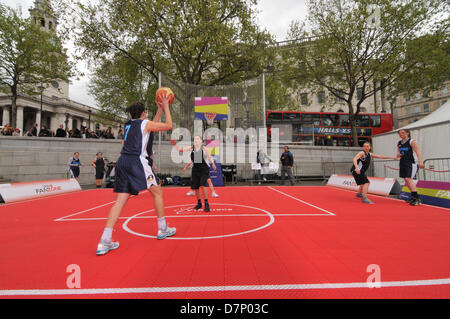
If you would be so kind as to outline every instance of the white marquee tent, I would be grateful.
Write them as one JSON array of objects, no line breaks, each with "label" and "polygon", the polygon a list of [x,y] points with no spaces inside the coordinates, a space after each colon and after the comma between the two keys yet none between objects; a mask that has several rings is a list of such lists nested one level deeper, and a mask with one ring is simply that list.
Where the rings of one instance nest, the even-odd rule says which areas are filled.
[{"label": "white marquee tent", "polygon": [[[422,155],[422,160],[441,158],[450,158],[450,101],[448,101],[438,109],[427,116],[417,121],[399,129],[377,135],[372,138],[373,149],[373,153],[381,155],[392,156],[396,156],[397,152],[396,146],[399,140],[398,131],[401,129],[409,129],[411,132],[411,137],[417,141]],[[381,176],[392,177],[393,174],[380,165],[375,165],[375,176]],[[393,167],[398,167],[398,161],[395,166],[395,162],[388,166]]]}]

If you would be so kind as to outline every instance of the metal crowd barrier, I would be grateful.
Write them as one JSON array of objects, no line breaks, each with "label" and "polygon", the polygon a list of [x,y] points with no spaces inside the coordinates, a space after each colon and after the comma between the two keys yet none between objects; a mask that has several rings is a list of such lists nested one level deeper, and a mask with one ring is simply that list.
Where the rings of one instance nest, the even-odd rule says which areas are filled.
[{"label": "metal crowd barrier", "polygon": [[[292,170],[296,181],[309,180],[318,180],[322,179],[325,184],[331,175],[335,174],[350,175],[351,161],[328,161],[324,160],[320,161],[301,159],[296,159]],[[431,158],[424,160],[425,168],[419,170],[419,175],[417,176],[419,180],[434,181],[450,182],[450,158]],[[403,180],[399,176],[399,160],[372,160],[366,176],[394,178],[403,184]],[[252,182],[258,182],[255,170],[247,171],[245,181]],[[272,175],[269,182],[280,181],[280,177],[281,167],[275,175]],[[250,170],[252,165],[248,164],[245,170]]]},{"label": "metal crowd barrier", "polygon": [[[420,169],[417,178],[420,180],[433,181],[450,182],[450,158],[430,158],[423,161],[424,165],[424,169]],[[376,176],[380,177],[395,178],[399,178],[399,160],[383,160],[381,161],[374,161],[375,170]]]},{"label": "metal crowd barrier", "polygon": [[399,161],[397,160],[373,160],[374,174],[373,176],[376,177],[395,178],[398,178],[399,165]]},{"label": "metal crowd barrier", "polygon": [[433,181],[450,182],[450,158],[432,158],[424,160],[424,164],[425,168],[422,170],[423,174],[423,180],[429,181]]}]

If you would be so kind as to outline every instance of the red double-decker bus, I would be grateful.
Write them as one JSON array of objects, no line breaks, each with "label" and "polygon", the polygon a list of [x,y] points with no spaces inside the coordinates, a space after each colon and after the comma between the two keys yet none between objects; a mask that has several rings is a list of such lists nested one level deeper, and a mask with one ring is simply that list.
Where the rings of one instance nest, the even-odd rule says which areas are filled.
[{"label": "red double-decker bus", "polygon": [[[271,138],[271,127],[277,127],[280,131],[280,140],[292,141],[292,143],[301,144],[331,146],[353,146],[352,139],[351,128],[349,118],[349,113],[337,112],[306,112],[284,111],[266,111],[266,124],[268,128],[269,141]],[[358,139],[358,144],[362,146],[365,141],[371,142],[371,137],[381,133],[393,130],[393,121],[392,114],[388,113],[360,113],[357,117],[356,123]]]}]

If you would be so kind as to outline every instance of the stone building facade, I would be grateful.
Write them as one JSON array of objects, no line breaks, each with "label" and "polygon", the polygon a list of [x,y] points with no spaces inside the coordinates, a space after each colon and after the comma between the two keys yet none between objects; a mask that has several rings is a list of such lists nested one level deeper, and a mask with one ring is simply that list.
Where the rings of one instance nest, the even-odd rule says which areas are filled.
[{"label": "stone building facade", "polygon": [[417,121],[426,116],[440,107],[450,99],[450,82],[446,81],[440,88],[436,90],[417,93],[412,96],[405,94],[402,95],[397,98],[394,113],[394,124],[396,129]]},{"label": "stone building facade", "polygon": [[[26,133],[36,122],[40,127],[45,126],[49,130],[54,132],[62,125],[70,130],[86,128],[95,129],[96,126],[102,129],[110,127],[115,137],[122,124],[103,124],[94,118],[98,110],[96,108],[76,102],[70,99],[69,94],[69,83],[62,81],[52,81],[48,86],[44,88],[41,95],[35,96],[30,96],[19,92],[17,99],[17,112],[16,123],[22,135],[26,135]],[[53,32],[57,29],[58,22],[48,1],[42,0],[35,0],[33,8],[29,9],[31,18],[38,24],[48,32]],[[11,94],[0,94],[0,124],[3,126],[12,122],[11,113]]]}]

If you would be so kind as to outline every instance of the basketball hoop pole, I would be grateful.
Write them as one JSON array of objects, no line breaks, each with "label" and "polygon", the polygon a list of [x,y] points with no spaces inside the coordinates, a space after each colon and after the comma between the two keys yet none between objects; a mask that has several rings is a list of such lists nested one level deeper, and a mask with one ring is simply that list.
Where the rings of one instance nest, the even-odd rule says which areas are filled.
[{"label": "basketball hoop pole", "polygon": [[266,109],[265,92],[265,73],[263,73],[262,76],[262,88],[263,108],[263,125],[265,129],[266,127]]},{"label": "basketball hoop pole", "polygon": [[[159,131],[158,134],[158,169],[160,173],[161,171],[161,131]],[[160,71],[158,74],[158,88],[161,88],[162,84],[162,75]],[[151,156],[150,153],[149,156]]]}]

